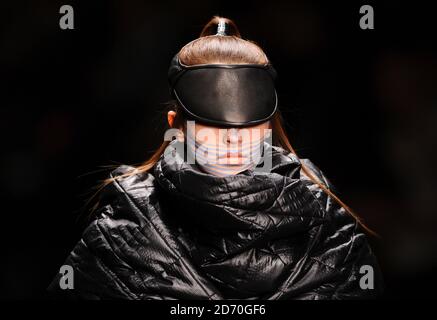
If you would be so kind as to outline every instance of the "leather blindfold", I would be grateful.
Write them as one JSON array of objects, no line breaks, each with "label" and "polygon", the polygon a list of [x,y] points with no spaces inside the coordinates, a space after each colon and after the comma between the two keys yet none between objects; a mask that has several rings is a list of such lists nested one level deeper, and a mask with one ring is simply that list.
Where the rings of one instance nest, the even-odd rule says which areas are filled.
[{"label": "leather blindfold", "polygon": [[270,63],[264,65],[256,64],[201,64],[189,66],[182,64],[177,53],[172,60],[168,73],[168,78],[170,86],[170,92],[172,96],[186,112],[190,118],[209,124],[217,126],[229,126],[238,127],[255,125],[266,121],[272,117],[276,111],[278,102],[274,82],[277,75],[275,70]]}]

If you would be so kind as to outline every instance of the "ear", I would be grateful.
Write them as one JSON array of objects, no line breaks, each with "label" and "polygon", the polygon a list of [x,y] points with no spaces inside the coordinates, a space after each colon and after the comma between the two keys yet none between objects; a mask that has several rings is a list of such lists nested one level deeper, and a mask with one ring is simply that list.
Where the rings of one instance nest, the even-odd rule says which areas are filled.
[{"label": "ear", "polygon": [[167,119],[170,127],[173,127],[174,117],[175,119],[176,113],[175,111],[169,111],[167,115]]}]

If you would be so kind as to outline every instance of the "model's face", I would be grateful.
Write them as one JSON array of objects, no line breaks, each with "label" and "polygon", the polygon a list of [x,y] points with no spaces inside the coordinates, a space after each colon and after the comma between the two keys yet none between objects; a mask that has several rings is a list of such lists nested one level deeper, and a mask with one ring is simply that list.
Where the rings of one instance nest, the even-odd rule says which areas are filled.
[{"label": "model's face", "polygon": [[[269,134],[271,127],[270,121],[251,126],[239,127],[223,127],[215,126],[195,121],[189,121],[187,124],[187,145],[192,154],[195,154],[196,162],[204,171],[220,176],[235,174],[253,167],[259,161],[264,140],[267,134]],[[175,113],[169,112],[168,118],[170,126],[172,125]]]},{"label": "model's face", "polygon": [[214,145],[224,151],[219,155],[219,159],[223,159],[226,158],[230,164],[242,164],[244,160],[247,160],[251,146],[259,145],[261,141],[263,141],[267,133],[267,129],[270,129],[270,121],[265,122],[254,126],[236,127],[219,127],[195,122],[195,131],[196,141],[202,145],[210,147]]}]

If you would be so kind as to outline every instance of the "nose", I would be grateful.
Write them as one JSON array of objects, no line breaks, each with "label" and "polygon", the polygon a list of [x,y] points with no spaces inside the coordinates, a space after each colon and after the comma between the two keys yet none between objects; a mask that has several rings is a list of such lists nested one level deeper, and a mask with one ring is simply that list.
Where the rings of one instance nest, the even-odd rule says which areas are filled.
[{"label": "nose", "polygon": [[234,144],[241,143],[242,139],[241,135],[238,129],[234,128],[229,128],[231,129],[227,129],[225,136],[225,142],[230,144]]}]

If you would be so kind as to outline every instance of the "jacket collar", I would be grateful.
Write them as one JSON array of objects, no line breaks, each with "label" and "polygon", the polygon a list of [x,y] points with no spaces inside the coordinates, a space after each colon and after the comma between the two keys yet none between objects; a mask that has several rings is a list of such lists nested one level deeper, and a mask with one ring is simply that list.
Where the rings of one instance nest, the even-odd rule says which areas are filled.
[{"label": "jacket collar", "polygon": [[[159,186],[164,190],[167,202],[178,203],[179,210],[169,210],[174,214],[183,209],[184,213],[184,220],[205,230],[216,234],[232,230],[238,232],[253,232],[278,236],[284,233],[303,231],[325,221],[325,212],[316,198],[307,187],[308,181],[301,180],[301,162],[297,156],[279,147],[267,145],[265,151],[272,155],[272,171],[265,173],[247,170],[239,174],[223,177],[219,177],[199,171],[197,167],[182,160],[182,155],[177,151],[182,149],[174,148],[173,155],[178,161],[171,163],[162,155],[154,169],[154,174]],[[173,139],[166,151],[170,152],[171,148],[181,142]]]}]

